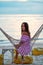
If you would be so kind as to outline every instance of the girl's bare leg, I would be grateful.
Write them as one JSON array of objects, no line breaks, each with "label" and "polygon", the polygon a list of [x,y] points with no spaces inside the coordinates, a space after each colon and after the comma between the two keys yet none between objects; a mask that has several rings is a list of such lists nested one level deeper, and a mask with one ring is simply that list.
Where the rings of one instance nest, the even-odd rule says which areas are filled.
[{"label": "girl's bare leg", "polygon": [[16,55],[15,57],[17,60],[18,56],[18,51],[16,49]]},{"label": "girl's bare leg", "polygon": [[24,60],[24,56],[22,56],[22,64]]},{"label": "girl's bare leg", "polygon": [[22,59],[24,59],[24,56],[22,56]]}]

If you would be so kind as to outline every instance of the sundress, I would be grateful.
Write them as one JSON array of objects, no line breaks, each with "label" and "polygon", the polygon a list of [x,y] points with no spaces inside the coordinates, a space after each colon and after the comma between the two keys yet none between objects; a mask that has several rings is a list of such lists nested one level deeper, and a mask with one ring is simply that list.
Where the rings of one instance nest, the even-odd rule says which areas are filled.
[{"label": "sundress", "polygon": [[21,40],[21,41],[25,43],[21,43],[23,44],[17,49],[18,51],[22,56],[27,55],[30,53],[31,49],[31,44],[30,46],[31,40],[31,38],[27,35],[22,35]]}]

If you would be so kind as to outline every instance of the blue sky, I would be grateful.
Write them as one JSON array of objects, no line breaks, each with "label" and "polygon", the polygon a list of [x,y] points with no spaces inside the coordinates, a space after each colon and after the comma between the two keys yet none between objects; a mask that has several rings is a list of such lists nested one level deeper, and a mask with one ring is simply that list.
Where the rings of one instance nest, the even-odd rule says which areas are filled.
[{"label": "blue sky", "polygon": [[9,1],[7,0],[0,0],[0,14],[43,14],[43,0],[12,0],[14,1],[10,0]]}]

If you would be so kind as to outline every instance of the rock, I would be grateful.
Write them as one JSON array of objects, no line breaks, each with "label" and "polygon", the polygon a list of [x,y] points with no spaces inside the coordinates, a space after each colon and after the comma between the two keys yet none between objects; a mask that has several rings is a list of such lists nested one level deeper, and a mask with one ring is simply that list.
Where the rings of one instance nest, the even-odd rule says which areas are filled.
[{"label": "rock", "polygon": [[3,58],[4,58],[2,54],[0,56],[0,65],[4,64],[3,63]]},{"label": "rock", "polygon": [[39,48],[34,48],[32,51],[32,55],[39,56],[39,55],[43,55],[43,49]]},{"label": "rock", "polygon": [[[24,59],[23,64],[32,64],[33,62],[33,58],[30,56],[25,56]],[[19,64],[23,63],[22,62],[22,60],[19,56],[17,59],[14,59],[14,63]]]},{"label": "rock", "polygon": [[40,51],[36,48],[35,47],[32,51],[32,55],[37,56],[41,55],[40,54]]}]

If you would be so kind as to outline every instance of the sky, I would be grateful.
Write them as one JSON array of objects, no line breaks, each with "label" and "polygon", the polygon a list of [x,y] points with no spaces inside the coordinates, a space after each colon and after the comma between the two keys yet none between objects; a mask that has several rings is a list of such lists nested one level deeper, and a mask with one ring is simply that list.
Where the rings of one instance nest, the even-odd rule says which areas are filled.
[{"label": "sky", "polygon": [[[11,36],[17,39],[20,39],[21,35],[21,26],[22,22],[27,22],[29,26],[30,34],[31,32],[31,37],[35,36],[34,35],[43,23],[43,15],[37,15],[33,14],[35,15],[30,14],[32,15],[28,15],[24,14],[26,15],[20,14],[16,15],[0,15],[0,27],[7,33]],[[41,34],[41,38],[43,38],[43,34]],[[0,38],[4,37],[2,36],[1,34]]]},{"label": "sky", "polygon": [[43,14],[43,0],[0,0],[0,14]]},{"label": "sky", "polygon": [[[7,33],[14,37],[19,38],[20,34],[20,33],[19,31],[22,29],[20,29],[21,23],[25,21],[26,22],[28,22],[31,34],[31,37],[33,37],[33,36],[38,29],[43,23],[43,0],[0,0],[0,27],[4,29]],[[17,32],[19,32],[19,33],[17,35]],[[15,27],[15,25],[16,25],[16,26]],[[34,30],[34,31],[33,32],[33,30]],[[41,36],[42,36],[42,35],[41,34]]]}]

